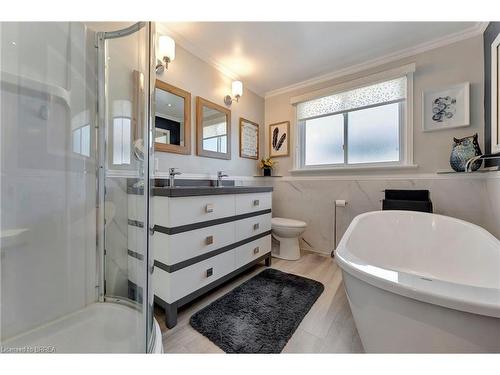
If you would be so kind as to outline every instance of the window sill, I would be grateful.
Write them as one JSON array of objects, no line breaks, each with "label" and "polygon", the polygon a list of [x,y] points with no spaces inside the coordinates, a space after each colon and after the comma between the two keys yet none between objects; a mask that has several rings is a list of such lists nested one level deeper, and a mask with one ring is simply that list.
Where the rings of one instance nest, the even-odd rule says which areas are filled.
[{"label": "window sill", "polygon": [[303,174],[326,173],[338,172],[355,171],[368,171],[391,170],[402,170],[415,169],[419,166],[415,164],[408,164],[406,165],[359,165],[335,167],[323,167],[311,168],[293,169],[288,171],[292,174]]}]

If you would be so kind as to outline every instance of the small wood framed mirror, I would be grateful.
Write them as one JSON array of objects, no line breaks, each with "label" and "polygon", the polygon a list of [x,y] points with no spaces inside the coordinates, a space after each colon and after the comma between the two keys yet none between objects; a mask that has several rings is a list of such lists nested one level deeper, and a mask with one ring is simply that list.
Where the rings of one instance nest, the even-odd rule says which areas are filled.
[{"label": "small wood framed mirror", "polygon": [[231,159],[231,111],[221,106],[197,96],[196,107],[197,150],[197,155],[207,157],[223,159]]},{"label": "small wood framed mirror", "polygon": [[154,134],[155,142],[155,151],[166,152],[181,154],[191,154],[191,93],[156,79],[155,90],[155,130]]}]

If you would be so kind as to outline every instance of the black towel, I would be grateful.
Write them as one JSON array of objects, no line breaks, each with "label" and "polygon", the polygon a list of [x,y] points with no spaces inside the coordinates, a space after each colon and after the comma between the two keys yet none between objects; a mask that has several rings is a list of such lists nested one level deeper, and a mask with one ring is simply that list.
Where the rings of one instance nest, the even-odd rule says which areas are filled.
[{"label": "black towel", "polygon": [[430,201],[430,195],[429,190],[404,190],[387,189],[385,192],[385,199],[396,200],[424,201]]},{"label": "black towel", "polygon": [[430,198],[429,190],[399,190],[387,189],[385,192],[385,198],[382,202],[382,210],[407,210],[433,213],[433,208]]},{"label": "black towel", "polygon": [[432,201],[423,201],[403,200],[399,200],[383,199],[382,210],[404,210],[426,212],[431,213],[433,212]]}]

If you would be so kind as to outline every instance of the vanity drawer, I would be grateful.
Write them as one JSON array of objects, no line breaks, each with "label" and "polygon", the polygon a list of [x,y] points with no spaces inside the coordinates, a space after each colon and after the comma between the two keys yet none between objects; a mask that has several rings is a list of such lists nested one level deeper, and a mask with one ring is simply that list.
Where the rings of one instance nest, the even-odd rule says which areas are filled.
[{"label": "vanity drawer", "polygon": [[270,213],[239,220],[234,222],[235,224],[235,238],[236,242],[243,240],[267,231],[271,230],[271,220],[272,214]]},{"label": "vanity drawer", "polygon": [[271,251],[271,235],[266,236],[256,240],[243,245],[235,249],[235,268],[239,268],[252,261]]},{"label": "vanity drawer", "polygon": [[183,297],[232,272],[235,268],[235,256],[234,249],[221,254],[172,273],[168,273],[157,267],[156,266],[153,275],[153,280],[154,294],[169,304],[177,301]]},{"label": "vanity drawer", "polygon": [[153,198],[153,203],[154,207],[153,214],[153,220],[154,224],[169,228],[222,218],[235,215],[235,203],[233,195],[212,195],[210,196],[178,197],[174,198],[157,196]]},{"label": "vanity drawer", "polygon": [[235,195],[235,201],[236,215],[241,214],[259,211],[269,209],[271,209],[272,205],[272,193],[256,193],[254,194],[239,194]]},{"label": "vanity drawer", "polygon": [[152,238],[154,256],[156,260],[166,265],[172,265],[223,247],[231,244],[235,242],[235,222],[221,224],[171,235],[164,234],[160,232],[155,232]]}]

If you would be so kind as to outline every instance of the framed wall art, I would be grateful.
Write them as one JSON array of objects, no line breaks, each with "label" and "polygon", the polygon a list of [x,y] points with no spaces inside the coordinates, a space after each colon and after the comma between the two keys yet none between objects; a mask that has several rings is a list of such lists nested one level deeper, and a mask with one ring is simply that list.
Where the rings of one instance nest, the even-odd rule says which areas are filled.
[{"label": "framed wall art", "polygon": [[259,157],[259,125],[256,123],[246,119],[240,117],[239,126],[239,137],[240,153],[240,157],[245,158],[253,159],[257,160]]},{"label": "framed wall art", "polygon": [[470,86],[469,82],[453,85],[445,88],[428,90],[424,91],[422,95],[422,112],[423,130],[427,132],[446,129],[469,126],[470,124],[469,102],[470,92],[469,94]]},{"label": "framed wall art", "polygon": [[269,125],[269,155],[272,159],[272,157],[281,157],[289,155],[290,141],[290,121],[285,121],[283,122],[274,123]]}]

